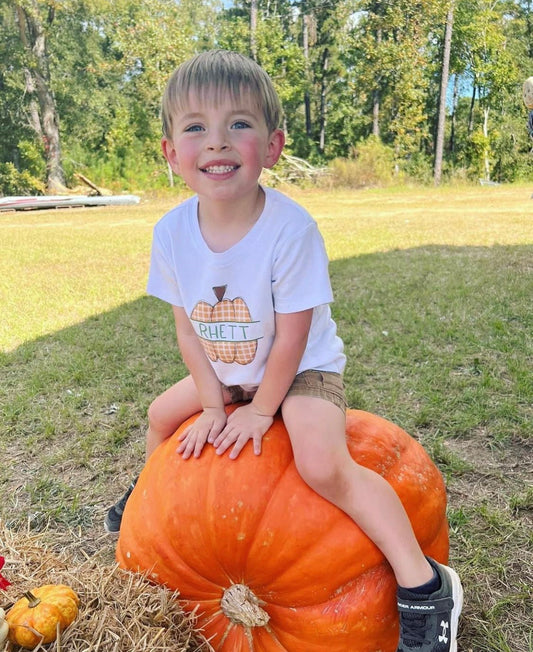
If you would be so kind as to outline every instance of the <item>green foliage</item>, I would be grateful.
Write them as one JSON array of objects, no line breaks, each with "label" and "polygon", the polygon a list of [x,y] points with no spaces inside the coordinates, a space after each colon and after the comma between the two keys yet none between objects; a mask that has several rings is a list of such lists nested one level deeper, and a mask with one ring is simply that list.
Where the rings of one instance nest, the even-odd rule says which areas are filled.
[{"label": "green foliage", "polygon": [[360,144],[354,149],[354,158],[337,158],[330,162],[329,167],[328,183],[334,188],[350,188],[383,187],[391,184],[394,178],[394,153],[391,148],[383,144],[376,137],[371,137],[366,141]]},{"label": "green foliage", "polygon": [[19,153],[20,166],[25,171],[39,178],[44,178],[45,168],[43,157],[42,146],[34,140],[25,139],[18,142],[18,155]]},{"label": "green foliage", "polygon": [[490,152],[490,139],[484,135],[481,129],[478,129],[469,137],[467,150],[470,163],[470,169],[475,177],[484,177],[484,157],[486,153]]},{"label": "green foliage", "polygon": [[29,171],[25,170],[19,171],[12,162],[0,163],[0,195],[8,196],[29,195],[39,195],[44,194],[45,186],[41,179],[34,177]]},{"label": "green foliage", "polygon": [[87,153],[78,143],[73,143],[70,149],[70,156],[65,166],[67,177],[72,185],[78,184],[75,174],[80,173],[92,180],[98,186],[115,191],[123,191],[134,192],[142,188],[155,190],[168,187],[169,183],[167,165],[158,147],[148,149],[139,142],[131,142],[97,153]]},{"label": "green foliage", "polygon": [[[252,35],[249,0],[121,0],[111,3],[100,0],[67,0],[61,3],[35,2],[44,30],[46,53],[43,82],[55,100],[62,142],[63,164],[70,182],[74,171],[87,166],[108,187],[125,182],[124,189],[160,183],[167,175],[159,155],[161,93],[172,70],[195,52],[214,47],[234,49],[256,58],[271,76],[282,101],[289,152],[320,166],[335,159],[345,159],[373,133],[394,151],[396,168],[407,176],[430,182],[445,18],[450,0],[390,0],[342,0],[334,3],[315,0],[258,0],[258,22]],[[459,77],[463,91],[455,115],[455,143],[444,150],[444,173],[470,179],[484,175],[488,156],[491,177],[504,182],[531,176],[531,156],[519,86],[533,68],[531,11],[528,3],[456,0],[450,71]],[[41,148],[43,117],[38,95],[28,82],[28,72],[34,68],[34,55],[24,42],[13,0],[0,0],[0,160],[38,179],[46,175],[45,149]],[[488,110],[487,137],[482,137],[484,110]],[[474,89],[477,95],[471,111],[467,96]],[[27,143],[36,143],[30,153]]]},{"label": "green foliage", "polygon": [[433,158],[428,154],[423,151],[417,151],[410,155],[406,160],[402,161],[401,170],[403,177],[415,183],[426,184],[431,184],[433,181]]}]

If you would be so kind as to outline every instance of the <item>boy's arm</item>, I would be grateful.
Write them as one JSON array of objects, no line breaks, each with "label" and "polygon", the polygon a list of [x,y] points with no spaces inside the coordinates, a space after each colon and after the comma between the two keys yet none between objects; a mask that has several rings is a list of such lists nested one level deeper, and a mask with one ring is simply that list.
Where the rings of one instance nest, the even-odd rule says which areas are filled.
[{"label": "boy's arm", "polygon": [[276,333],[271,351],[268,358],[263,379],[254,397],[252,404],[258,413],[273,417],[280,406],[294,380],[306,346],[313,313],[313,308],[295,313],[284,314],[276,313]]},{"label": "boy's arm", "polygon": [[208,438],[215,438],[225,426],[227,418],[224,408],[224,401],[221,384],[216,375],[209,361],[184,309],[180,307],[173,306],[174,317],[179,348],[184,362],[195,383],[203,410],[202,415],[180,435],[181,443],[177,451],[187,459],[190,455],[199,456],[204,445]]},{"label": "boy's arm", "polygon": [[234,445],[229,457],[236,458],[248,440],[252,437],[255,454],[260,454],[262,437],[273,422],[273,417],[284,399],[294,379],[306,346],[313,313],[313,309],[287,314],[276,313],[276,333],[267,362],[263,379],[251,403],[236,410],[229,416],[224,430],[215,438],[209,437],[217,449],[217,453],[221,454],[233,444]]}]

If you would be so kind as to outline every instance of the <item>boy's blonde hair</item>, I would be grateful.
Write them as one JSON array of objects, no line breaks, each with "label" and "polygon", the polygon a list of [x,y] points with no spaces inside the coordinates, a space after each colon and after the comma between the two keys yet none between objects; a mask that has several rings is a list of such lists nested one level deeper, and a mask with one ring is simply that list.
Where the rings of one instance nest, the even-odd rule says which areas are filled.
[{"label": "boy's blonde hair", "polygon": [[202,102],[211,100],[217,103],[228,93],[232,99],[238,100],[248,94],[263,112],[269,132],[273,132],[279,125],[282,111],[279,99],[269,76],[257,63],[240,53],[218,49],[201,53],[180,65],[170,77],[162,99],[162,121],[163,135],[170,140],[172,139],[172,119],[175,112],[185,109],[191,92],[196,93]]}]

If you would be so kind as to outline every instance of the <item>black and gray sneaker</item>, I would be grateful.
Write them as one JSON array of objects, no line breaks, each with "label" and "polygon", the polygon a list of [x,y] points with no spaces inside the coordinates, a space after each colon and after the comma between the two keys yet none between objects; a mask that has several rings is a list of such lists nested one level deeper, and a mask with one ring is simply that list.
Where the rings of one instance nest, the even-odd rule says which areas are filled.
[{"label": "black and gray sneaker", "polygon": [[461,612],[463,600],[463,592],[460,580],[455,571],[428,558],[429,562],[439,575],[441,582],[440,589],[426,596],[414,593],[402,588],[398,589],[398,607],[400,615],[400,637],[397,652],[457,652],[457,635],[459,616]]},{"label": "black and gray sneaker", "polygon": [[123,513],[126,503],[134,488],[138,478],[135,478],[130,485],[125,493],[108,511],[104,520],[104,528],[107,533],[113,535],[119,535],[121,523]]}]

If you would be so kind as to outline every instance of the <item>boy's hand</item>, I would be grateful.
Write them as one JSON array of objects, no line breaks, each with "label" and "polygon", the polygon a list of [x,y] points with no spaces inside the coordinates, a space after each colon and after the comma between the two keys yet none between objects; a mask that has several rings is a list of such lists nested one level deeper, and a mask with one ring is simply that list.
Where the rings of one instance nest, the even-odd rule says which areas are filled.
[{"label": "boy's hand", "polygon": [[209,438],[216,449],[217,454],[222,455],[231,445],[234,445],[229,457],[235,460],[249,439],[253,439],[253,448],[256,455],[261,454],[261,442],[263,437],[273,422],[273,417],[258,413],[252,402],[237,409],[227,417],[227,422],[225,427],[216,438]]},{"label": "boy's hand", "polygon": [[205,408],[202,413],[193,424],[186,428],[179,438],[181,443],[177,449],[177,453],[182,455],[183,459],[188,459],[192,454],[195,458],[199,457],[206,441],[212,443],[221,432],[226,424],[227,416],[224,408]]}]

